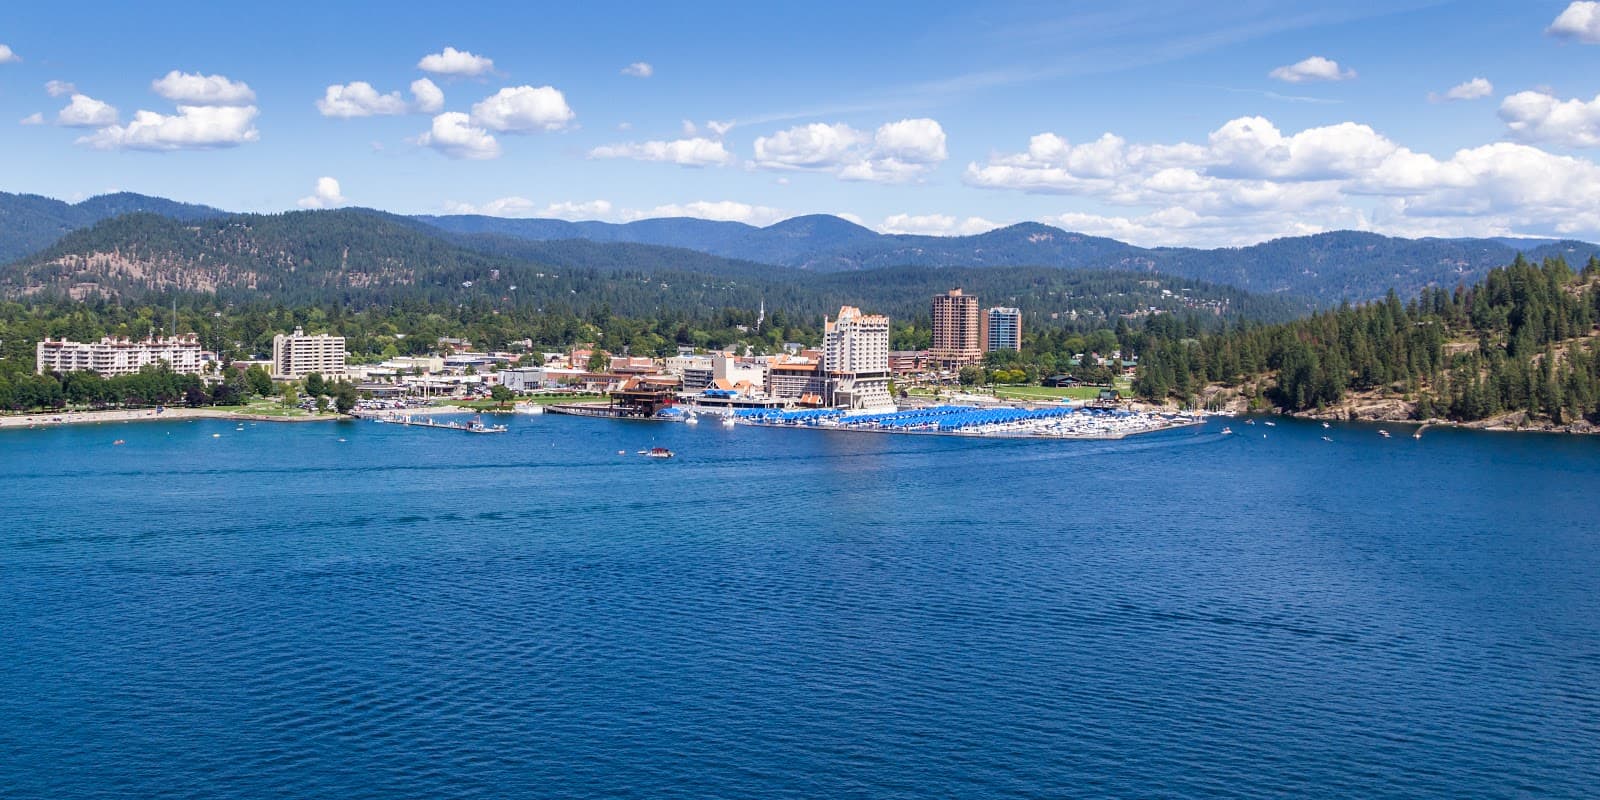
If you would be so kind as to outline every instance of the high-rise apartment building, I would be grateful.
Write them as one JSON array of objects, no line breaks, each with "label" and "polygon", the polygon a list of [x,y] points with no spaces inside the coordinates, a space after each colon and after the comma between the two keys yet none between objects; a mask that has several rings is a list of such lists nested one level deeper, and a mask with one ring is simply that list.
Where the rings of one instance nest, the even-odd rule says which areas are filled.
[{"label": "high-rise apartment building", "polygon": [[204,360],[196,333],[167,338],[151,338],[138,343],[125,338],[106,337],[98,342],[88,343],[47,339],[36,344],[36,373],[41,374],[48,372],[94,372],[104,377],[138,373],[144,366],[166,363],[173,372],[184,374],[200,374]]},{"label": "high-rise apartment building", "polygon": [[1020,310],[1016,308],[994,307],[984,311],[984,352],[1006,351],[1020,351],[1022,342],[1022,320]]},{"label": "high-rise apartment building", "polygon": [[931,313],[932,323],[929,359],[943,367],[956,367],[981,361],[983,354],[978,297],[964,294],[960,288],[933,297]]},{"label": "high-rise apartment building", "polygon": [[828,404],[857,410],[893,408],[893,402],[888,390],[889,324],[888,316],[863,314],[857,307],[842,306],[836,319],[825,322],[823,349],[823,370],[827,380]]},{"label": "high-rise apartment building", "polygon": [[326,377],[341,376],[346,372],[346,353],[344,337],[326,334],[306,335],[298,326],[292,335],[277,334],[273,340],[272,376],[276,378],[291,379],[300,378],[312,373],[318,373]]}]

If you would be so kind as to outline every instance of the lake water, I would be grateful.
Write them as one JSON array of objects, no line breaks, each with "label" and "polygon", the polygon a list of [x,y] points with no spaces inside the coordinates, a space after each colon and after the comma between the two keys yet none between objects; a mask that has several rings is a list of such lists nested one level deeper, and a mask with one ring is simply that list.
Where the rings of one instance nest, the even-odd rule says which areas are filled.
[{"label": "lake water", "polygon": [[[1110,442],[1011,441],[617,422],[544,416],[511,418],[509,434],[485,436],[363,423],[245,426],[204,420],[0,432],[0,797],[266,797],[1593,797],[1600,792],[1600,440],[1431,430],[1419,441],[1361,426],[1208,426]],[[654,444],[679,452],[670,462],[633,455]]]}]

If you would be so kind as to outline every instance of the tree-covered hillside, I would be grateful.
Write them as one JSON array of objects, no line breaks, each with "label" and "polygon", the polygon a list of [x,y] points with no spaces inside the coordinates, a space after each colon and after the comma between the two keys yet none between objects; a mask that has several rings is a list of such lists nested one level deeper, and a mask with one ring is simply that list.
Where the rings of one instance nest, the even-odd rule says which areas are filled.
[{"label": "tree-covered hillside", "polygon": [[418,218],[445,231],[492,234],[532,240],[579,239],[675,245],[740,260],[825,272],[897,266],[968,267],[1023,266],[1156,272],[1236,287],[1258,293],[1277,293],[1308,298],[1325,307],[1380,298],[1391,288],[1409,297],[1424,288],[1471,284],[1523,251],[1536,260],[1553,254],[1580,261],[1597,251],[1596,245],[1573,241],[1482,239],[1407,239],[1348,231],[1280,239],[1242,248],[1145,248],[1034,223],[1022,223],[975,235],[954,237],[880,234],[835,216],[816,215],[791,219],[763,228],[733,223],[686,219],[652,220],[623,224],[446,216]]},{"label": "tree-covered hillside", "polygon": [[1290,412],[1334,408],[1358,395],[1367,398],[1391,398],[1405,404],[1413,417],[1473,421],[1521,411],[1535,420],[1563,426],[1577,420],[1600,420],[1600,299],[1600,259],[1594,258],[1577,274],[1558,256],[1537,265],[1519,257],[1509,266],[1491,271],[1479,285],[1454,291],[1428,289],[1408,305],[1392,294],[1383,302],[1321,313],[1300,321],[1274,326],[1248,326],[1221,334],[1180,338],[1156,336],[1146,344],[1136,390],[1146,398],[1196,398],[1210,385],[1234,388]]},{"label": "tree-covered hillside", "polygon": [[122,214],[140,212],[154,213],[175,219],[200,219],[224,214],[215,209],[130,193],[120,193],[98,196],[73,204],[36,195],[0,193],[0,264],[8,263],[48,247],[70,232]]},{"label": "tree-covered hillside", "polygon": [[125,215],[72,234],[48,250],[0,271],[0,290],[13,297],[138,300],[170,293],[205,293],[234,304],[269,302],[295,307],[332,303],[357,306],[418,302],[431,305],[485,303],[494,308],[530,308],[575,314],[603,306],[622,316],[653,318],[665,312],[692,313],[721,308],[776,309],[800,319],[817,320],[847,303],[905,318],[926,315],[931,295],[960,285],[989,303],[1018,306],[1031,325],[1103,324],[1122,315],[1193,312],[1219,321],[1243,317],[1283,320],[1308,309],[1292,299],[1255,297],[1239,290],[1150,274],[1034,268],[944,269],[909,267],[821,274],[726,259],[677,248],[578,241],[530,242],[485,235],[446,235],[411,220],[362,210],[231,217],[183,222],[150,214]]}]

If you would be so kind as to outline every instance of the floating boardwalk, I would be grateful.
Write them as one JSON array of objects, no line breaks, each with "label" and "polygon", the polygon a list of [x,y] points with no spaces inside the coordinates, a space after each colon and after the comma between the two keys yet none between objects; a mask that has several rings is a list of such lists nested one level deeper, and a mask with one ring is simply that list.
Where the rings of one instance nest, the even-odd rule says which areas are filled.
[{"label": "floating boardwalk", "polygon": [[1199,418],[1090,408],[1055,407],[1043,408],[981,408],[970,406],[937,406],[886,413],[847,415],[847,411],[836,409],[818,409],[794,411],[745,410],[735,412],[735,418],[744,423],[758,426],[860,431],[885,433],[949,435],[1006,438],[1041,438],[1110,439],[1200,424]]},{"label": "floating boardwalk", "polygon": [[464,424],[459,422],[436,422],[430,418],[418,419],[402,415],[373,418],[378,422],[389,424],[460,431],[468,433],[486,434],[493,433],[504,433],[508,428],[504,425],[489,426],[477,420],[470,421]]}]

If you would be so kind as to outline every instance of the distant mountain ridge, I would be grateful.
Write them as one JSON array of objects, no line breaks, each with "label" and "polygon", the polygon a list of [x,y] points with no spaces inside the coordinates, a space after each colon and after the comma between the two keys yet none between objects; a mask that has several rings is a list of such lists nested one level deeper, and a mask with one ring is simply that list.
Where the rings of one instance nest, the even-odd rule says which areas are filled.
[{"label": "distant mountain ridge", "polygon": [[[1147,248],[1028,221],[966,237],[882,234],[834,215],[804,215],[766,226],[691,218],[658,218],[625,223],[506,218],[466,215],[408,217],[372,212],[472,251],[554,265],[616,267],[639,264],[717,275],[764,274],[763,265],[821,273],[876,269],[890,266],[958,268],[1035,267],[1155,273],[1239,288],[1248,292],[1308,299],[1321,306],[1377,299],[1391,289],[1408,298],[1425,288],[1470,285],[1522,252],[1533,260],[1560,254],[1576,264],[1600,250],[1595,244],[1578,241],[1510,238],[1456,239],[1407,239],[1349,230],[1279,239],[1246,247],[1209,249],[1166,247]],[[141,212],[189,222],[229,216],[218,209],[128,193],[107,195],[72,204],[38,196],[0,193],[0,265],[43,251],[68,233],[126,213]],[[332,210],[296,214],[333,214]]]},{"label": "distant mountain ridge", "polygon": [[929,297],[952,286],[964,286],[986,298],[1024,308],[1035,320],[1108,327],[1125,315],[1192,312],[1215,319],[1289,319],[1308,311],[1306,303],[1283,297],[1262,297],[1231,287],[1141,273],[1044,267],[958,268],[901,267],[821,273],[735,260],[680,248],[631,243],[599,243],[576,239],[532,241],[490,234],[448,234],[413,219],[358,208],[180,220],[145,212],[121,215],[71,233],[46,250],[0,269],[0,296],[49,301],[141,301],[180,294],[205,294],[233,304],[386,306],[421,303],[443,308],[471,308],[484,315],[509,307],[586,313],[606,308],[624,316],[683,317],[733,308],[748,313],[763,305],[772,313],[819,319],[844,304],[858,304],[907,319],[927,314]]},{"label": "distant mountain ridge", "polygon": [[1600,250],[1600,246],[1575,240],[1509,239],[1408,239],[1354,231],[1340,231],[1274,240],[1242,248],[1146,248],[1027,221],[975,235],[950,237],[878,233],[835,216],[813,215],[789,219],[766,227],[685,218],[616,223],[458,216],[415,217],[442,230],[547,241],[563,239],[669,245],[747,261],[823,272],[896,266],[960,267],[1021,266],[1146,271],[1229,285],[1257,293],[1279,293],[1314,299],[1323,305],[1376,299],[1392,288],[1406,298],[1429,286],[1449,288],[1478,281],[1492,268],[1510,263],[1520,251],[1535,259],[1558,254],[1578,263]]},{"label": "distant mountain ridge", "polygon": [[96,196],[74,204],[38,195],[0,193],[0,264],[8,263],[48,247],[70,232],[91,226],[100,221],[128,213],[145,212],[181,220],[193,220],[226,216],[228,212],[213,208],[127,192]]}]

